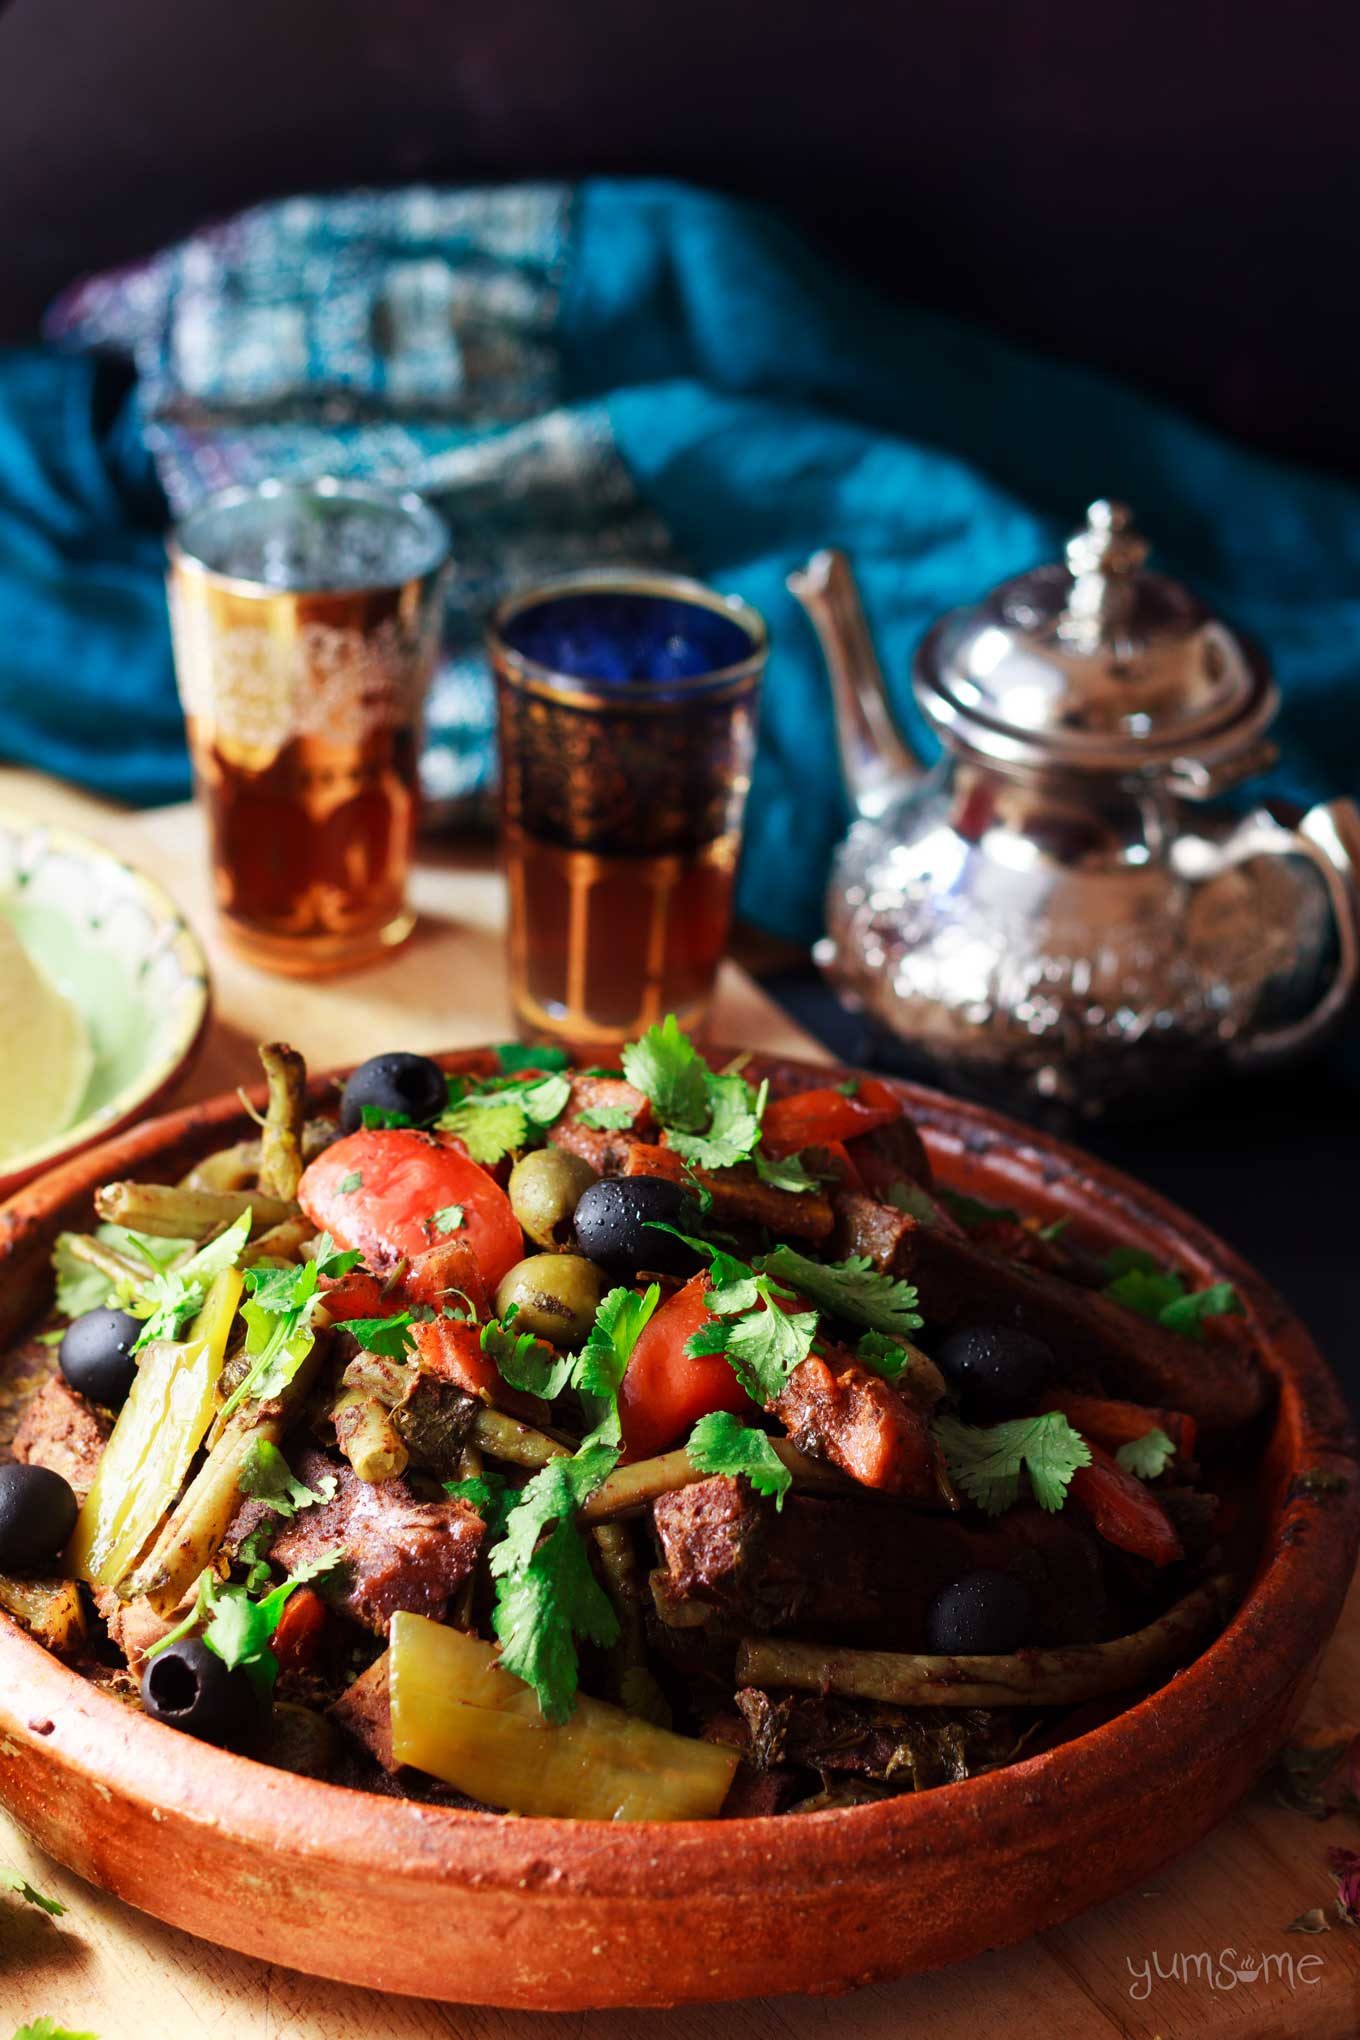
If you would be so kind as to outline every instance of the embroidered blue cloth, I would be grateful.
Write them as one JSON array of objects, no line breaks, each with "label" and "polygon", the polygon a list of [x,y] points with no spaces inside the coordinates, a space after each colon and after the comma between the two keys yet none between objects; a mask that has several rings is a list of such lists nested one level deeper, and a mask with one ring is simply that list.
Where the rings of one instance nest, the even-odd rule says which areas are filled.
[{"label": "embroidered blue cloth", "polygon": [[803,940],[818,932],[827,859],[848,818],[834,760],[828,691],[809,627],[783,586],[786,573],[824,543],[851,552],[898,708],[920,749],[932,749],[910,703],[909,656],[933,615],[1057,550],[1093,496],[1128,498],[1166,566],[1266,644],[1284,687],[1278,791],[1310,799],[1360,782],[1360,488],[1226,444],[1162,404],[1096,373],[1042,358],[936,313],[890,305],[838,274],[779,221],[731,201],[666,184],[595,182],[576,187],[404,191],[288,200],[250,211],[133,269],[80,284],[52,311],[49,346],[0,354],[0,752],[136,802],[170,798],[188,787],[160,580],[165,521],[220,486],[269,476],[328,472],[417,486],[437,501],[455,531],[456,570],[424,764],[427,793],[452,812],[483,803],[493,776],[490,689],[478,649],[481,618],[503,589],[578,564],[624,560],[679,563],[757,604],[774,631],[738,903],[752,921]]}]

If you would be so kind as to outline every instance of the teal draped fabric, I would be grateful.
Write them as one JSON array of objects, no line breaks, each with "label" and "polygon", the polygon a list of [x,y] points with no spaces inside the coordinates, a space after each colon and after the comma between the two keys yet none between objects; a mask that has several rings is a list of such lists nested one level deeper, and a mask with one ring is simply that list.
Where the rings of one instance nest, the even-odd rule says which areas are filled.
[{"label": "teal draped fabric", "polygon": [[445,812],[483,808],[493,773],[490,694],[477,646],[481,617],[502,589],[564,566],[629,559],[680,563],[756,603],[774,630],[739,902],[749,919],[802,940],[817,933],[828,855],[846,823],[824,679],[810,630],[783,582],[816,546],[838,544],[853,555],[898,711],[922,751],[931,749],[909,698],[910,655],[932,616],[1057,550],[1093,496],[1129,499],[1158,559],[1265,644],[1282,679],[1281,768],[1264,789],[1304,799],[1356,788],[1360,775],[1360,487],[1236,447],[1132,388],[928,311],[887,303],[846,279],[778,220],[725,199],[670,185],[602,182],[484,192],[403,192],[292,199],[245,214],[131,271],[81,284],[53,310],[50,347],[0,355],[0,751],[135,801],[165,799],[187,784],[160,589],[162,524],[217,486],[270,474],[349,473],[426,488],[452,522],[457,565],[424,768],[427,792]]}]

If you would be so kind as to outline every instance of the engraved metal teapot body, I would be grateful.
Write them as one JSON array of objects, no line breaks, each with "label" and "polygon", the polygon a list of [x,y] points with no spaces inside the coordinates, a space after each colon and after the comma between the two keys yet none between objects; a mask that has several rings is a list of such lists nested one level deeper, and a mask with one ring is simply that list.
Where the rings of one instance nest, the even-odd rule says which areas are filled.
[{"label": "engraved metal teapot body", "polygon": [[916,698],[945,748],[927,772],[896,730],[847,561],[823,552],[789,582],[817,629],[830,668],[842,765],[858,817],[835,859],[828,896],[828,934],[817,955],[837,989],[945,1080],[1029,1107],[1046,1100],[1087,1115],[1166,1099],[1217,1071],[1279,1062],[1323,1040],[1342,1020],[1360,980],[1360,810],[1348,799],[1317,805],[1293,828],[1262,808],[1243,815],[1201,804],[1274,760],[1267,733],[1279,700],[1264,658],[1177,583],[1144,569],[1147,548],[1122,506],[1097,502],[1067,549],[1067,564],[1040,567],[997,588],[978,606],[944,615],[922,641],[913,669]]}]

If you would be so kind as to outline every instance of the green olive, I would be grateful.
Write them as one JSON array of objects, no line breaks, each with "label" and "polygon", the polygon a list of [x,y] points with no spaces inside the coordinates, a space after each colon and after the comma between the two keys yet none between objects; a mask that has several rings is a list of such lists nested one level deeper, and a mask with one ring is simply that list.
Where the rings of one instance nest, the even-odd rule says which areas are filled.
[{"label": "green olive", "polygon": [[517,1307],[513,1325],[516,1332],[529,1332],[555,1346],[566,1347],[581,1343],[591,1329],[604,1287],[604,1278],[594,1264],[575,1254],[538,1254],[522,1260],[505,1275],[496,1292],[496,1314],[503,1319],[512,1305]]},{"label": "green olive", "polygon": [[514,1214],[526,1235],[544,1250],[564,1249],[570,1242],[575,1208],[585,1189],[597,1180],[596,1172],[584,1159],[561,1148],[550,1145],[526,1154],[516,1163],[509,1180],[508,1192]]}]

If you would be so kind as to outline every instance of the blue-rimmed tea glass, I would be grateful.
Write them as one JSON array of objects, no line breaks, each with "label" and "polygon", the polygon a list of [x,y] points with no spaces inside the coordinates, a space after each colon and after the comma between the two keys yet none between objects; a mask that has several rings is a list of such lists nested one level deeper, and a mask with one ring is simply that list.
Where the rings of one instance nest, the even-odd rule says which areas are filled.
[{"label": "blue-rimmed tea glass", "polygon": [[732,891],[755,739],[756,695],[769,641],[763,620],[748,605],[681,576],[600,570],[537,587],[502,604],[488,635],[498,686],[504,859],[509,883],[511,979],[517,1019],[527,1035],[556,1037],[586,1051],[616,1045],[672,1010],[689,1026],[701,1021],[729,935]]}]

